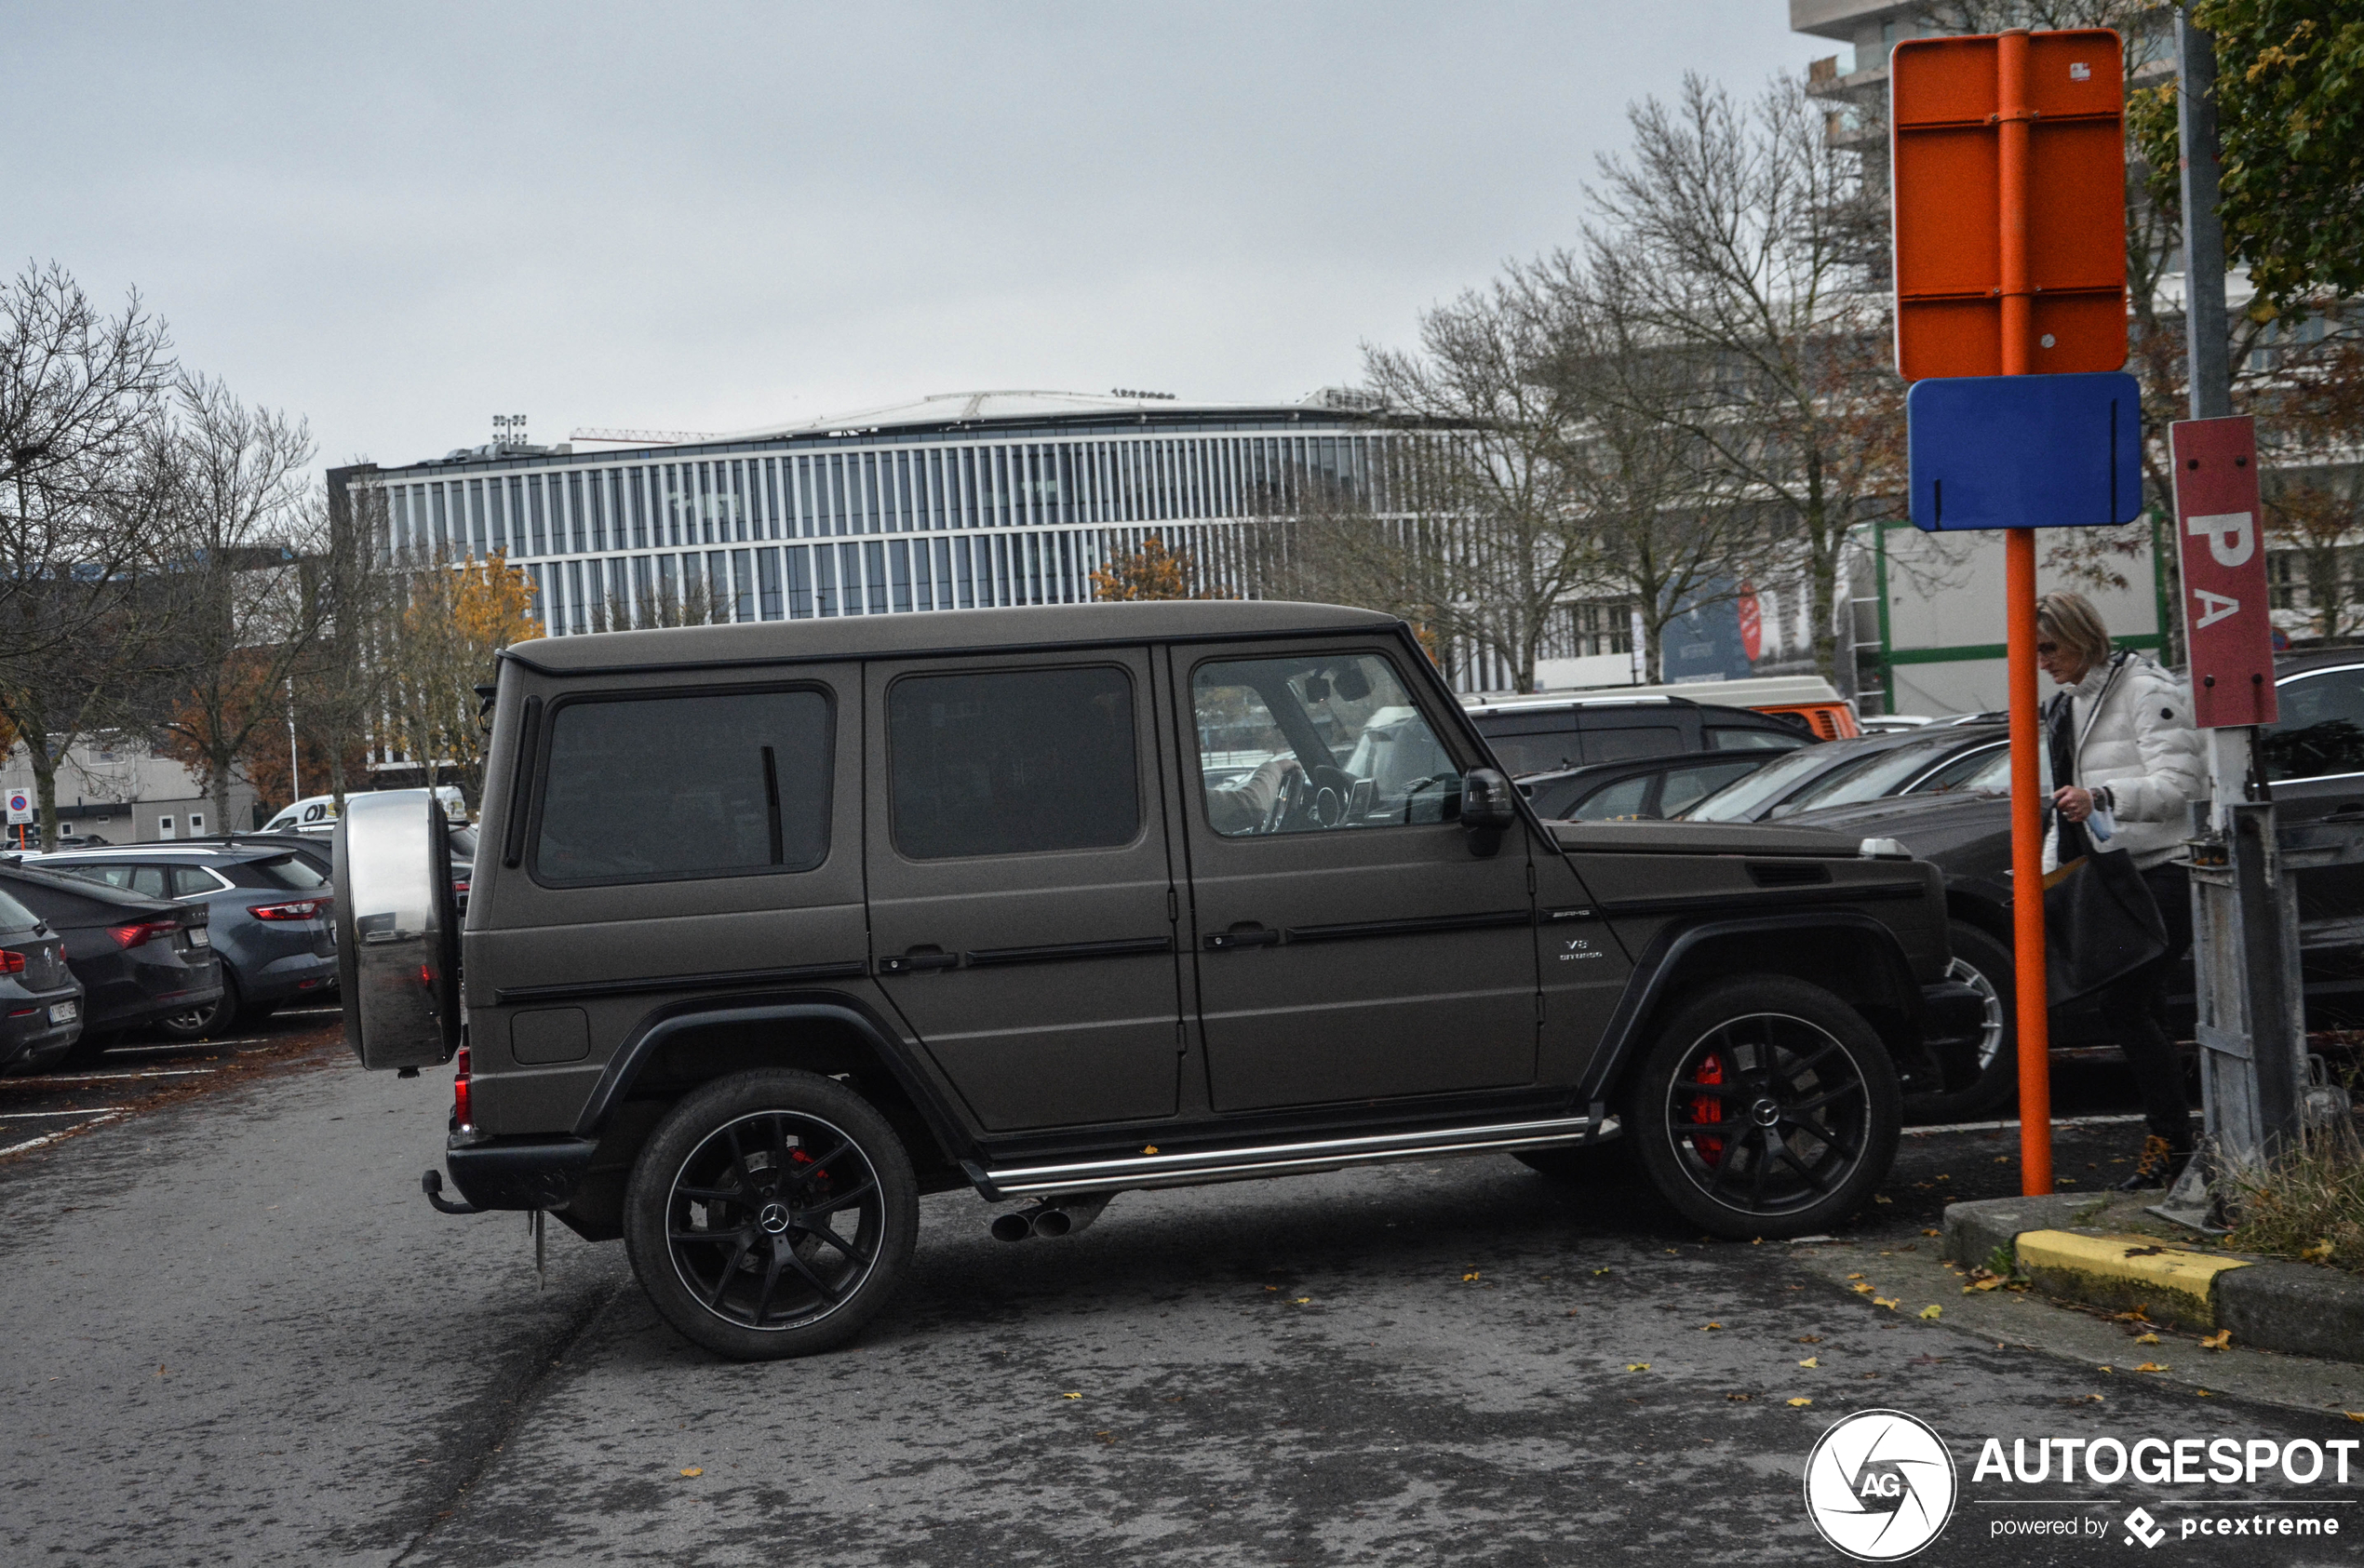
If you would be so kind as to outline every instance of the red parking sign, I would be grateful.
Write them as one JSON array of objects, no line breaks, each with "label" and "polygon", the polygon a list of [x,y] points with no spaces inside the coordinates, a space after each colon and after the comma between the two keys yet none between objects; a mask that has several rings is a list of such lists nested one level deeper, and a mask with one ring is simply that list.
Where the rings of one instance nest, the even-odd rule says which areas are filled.
[{"label": "red parking sign", "polygon": [[2253,419],[2238,417],[2173,422],[2169,432],[2183,585],[2183,602],[2196,724],[2207,728],[2269,724],[2278,717]]}]

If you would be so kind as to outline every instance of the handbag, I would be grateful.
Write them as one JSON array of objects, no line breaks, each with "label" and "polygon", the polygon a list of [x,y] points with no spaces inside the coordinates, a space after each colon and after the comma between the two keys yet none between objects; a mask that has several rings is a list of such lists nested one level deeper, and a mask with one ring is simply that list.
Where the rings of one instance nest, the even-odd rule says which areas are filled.
[{"label": "handbag", "polygon": [[2047,945],[2047,980],[2050,1006],[2057,1007],[2102,989],[2166,954],[2169,945],[2163,917],[2150,890],[2126,851],[2094,851],[2064,864],[2046,878],[2043,895]]}]

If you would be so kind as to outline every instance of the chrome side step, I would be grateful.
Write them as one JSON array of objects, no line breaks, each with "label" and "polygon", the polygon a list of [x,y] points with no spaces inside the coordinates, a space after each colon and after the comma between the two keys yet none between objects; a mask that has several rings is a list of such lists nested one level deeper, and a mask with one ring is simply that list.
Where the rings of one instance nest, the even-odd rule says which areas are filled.
[{"label": "chrome side step", "polygon": [[964,1162],[971,1180],[987,1200],[1165,1187],[1289,1173],[1302,1173],[1396,1160],[1572,1146],[1605,1140],[1619,1132],[1619,1119],[1596,1106],[1594,1115],[1336,1139],[990,1170]]}]

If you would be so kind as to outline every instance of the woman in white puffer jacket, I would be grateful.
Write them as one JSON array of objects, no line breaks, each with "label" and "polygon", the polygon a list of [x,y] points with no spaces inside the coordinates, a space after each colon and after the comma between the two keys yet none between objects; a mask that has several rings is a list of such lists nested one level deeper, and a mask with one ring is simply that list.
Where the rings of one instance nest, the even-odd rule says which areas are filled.
[{"label": "woman in white puffer jacket", "polygon": [[2098,993],[2102,1015],[2115,1026],[2142,1096],[2150,1132],[2127,1190],[2169,1184],[2193,1146],[2181,1059],[2165,1027],[2165,985],[2191,939],[2188,876],[2171,858],[2189,831],[2188,803],[2205,794],[2202,751],[2185,685],[2145,655],[2111,648],[2106,629],[2090,602],[2075,593],[2047,594],[2038,601],[2038,663],[2062,689],[2045,704],[2046,755],[2055,812],[2045,844],[2044,866],[2048,872],[2095,849],[2097,813],[2110,832],[2104,849],[2129,852],[2157,904],[2169,934],[2168,952]]}]

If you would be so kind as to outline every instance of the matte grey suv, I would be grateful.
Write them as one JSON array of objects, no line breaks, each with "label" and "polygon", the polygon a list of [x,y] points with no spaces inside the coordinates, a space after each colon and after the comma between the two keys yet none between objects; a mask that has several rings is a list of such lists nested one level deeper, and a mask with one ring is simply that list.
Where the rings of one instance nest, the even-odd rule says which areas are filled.
[{"label": "matte grey suv", "polygon": [[1932,868],[1830,833],[1751,825],[1543,823],[1520,802],[1405,625],[1388,616],[1317,605],[1230,602],[1096,605],[624,632],[527,643],[502,659],[470,908],[458,931],[443,818],[422,791],[354,797],[336,836],[346,1034],[366,1066],[413,1069],[459,1055],[447,1166],[465,1205],[428,1193],[443,1208],[546,1210],[589,1239],[621,1238],[656,1307],[689,1338],[733,1358],[798,1355],[852,1335],[906,1271],[921,1192],[968,1187],[1006,1208],[991,1223],[1005,1239],[1072,1231],[1120,1192],[1495,1150],[1571,1175],[1587,1146],[1621,1135],[1671,1203],[1703,1229],[1743,1239],[1824,1230],[1867,1200],[1896,1148],[1900,1085],[1966,1065],[1977,998],[1948,983],[1942,891]]}]

